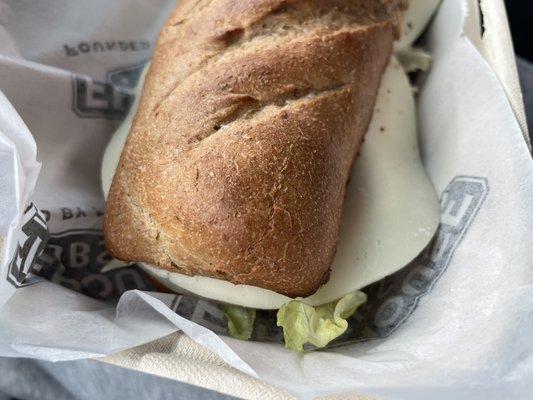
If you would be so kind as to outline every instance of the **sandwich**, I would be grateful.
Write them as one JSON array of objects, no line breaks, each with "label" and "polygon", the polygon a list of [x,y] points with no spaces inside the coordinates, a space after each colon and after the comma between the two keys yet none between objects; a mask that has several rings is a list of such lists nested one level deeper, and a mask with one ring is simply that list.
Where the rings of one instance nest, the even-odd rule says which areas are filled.
[{"label": "sandwich", "polygon": [[415,105],[409,80],[393,53],[405,53],[431,15],[437,1],[371,0],[182,0],[160,33],[152,60],[139,85],[142,90],[129,115],[111,141],[104,156],[102,179],[107,200],[104,222],[105,245],[114,258],[125,263],[136,263],[172,290],[214,300],[224,305],[230,334],[241,339],[250,337],[256,309],[278,310],[278,325],[283,328],[286,347],[301,351],[308,345],[323,347],[347,330],[347,319],[367,298],[360,289],[404,267],[427,246],[439,222],[438,199],[421,163],[417,147]]}]

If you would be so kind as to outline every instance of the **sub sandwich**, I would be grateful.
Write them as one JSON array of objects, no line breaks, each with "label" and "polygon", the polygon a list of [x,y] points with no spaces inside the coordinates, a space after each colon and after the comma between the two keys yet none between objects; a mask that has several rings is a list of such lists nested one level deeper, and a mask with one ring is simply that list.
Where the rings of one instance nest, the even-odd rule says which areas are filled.
[{"label": "sub sandwich", "polygon": [[436,195],[421,163],[417,146],[415,105],[409,80],[394,54],[404,57],[437,6],[437,0],[181,0],[160,33],[152,60],[139,82],[140,92],[130,113],[110,143],[104,157],[102,180],[107,199],[104,223],[105,246],[118,261],[140,264],[146,271],[175,292],[192,294],[223,303],[233,337],[248,338],[252,333],[255,309],[276,309],[287,347],[300,351],[308,344],[321,348],[346,331],[348,317],[367,299],[362,288],[404,267],[428,245],[439,222],[439,209]]}]

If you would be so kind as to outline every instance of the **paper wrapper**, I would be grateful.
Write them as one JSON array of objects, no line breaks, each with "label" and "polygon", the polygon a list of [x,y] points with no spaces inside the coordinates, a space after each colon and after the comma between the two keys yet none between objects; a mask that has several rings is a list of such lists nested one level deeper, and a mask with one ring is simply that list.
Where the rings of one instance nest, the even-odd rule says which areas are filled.
[{"label": "paper wrapper", "polygon": [[494,72],[462,31],[467,7],[459,0],[445,0],[424,42],[433,56],[433,68],[424,78],[418,100],[421,152],[428,172],[441,197],[441,227],[431,246],[405,269],[366,289],[370,301],[350,320],[349,331],[325,350],[299,355],[284,350],[273,312],[259,312],[252,341],[243,342],[224,337],[226,322],[218,304],[193,297],[166,293],[136,266],[100,273],[110,258],[103,245],[101,229],[104,201],[100,187],[100,164],[105,145],[133,102],[132,90],[153,49],[154,38],[174,4],[165,0],[127,0],[83,2],[0,0],[0,8],[0,231],[3,241],[0,287],[0,356],[33,357],[52,361],[102,356],[156,339],[177,330],[213,351],[233,367],[304,398],[355,391],[421,399],[431,388],[432,398],[471,393],[523,397],[532,390],[533,344],[532,235],[533,164],[518,121]]}]

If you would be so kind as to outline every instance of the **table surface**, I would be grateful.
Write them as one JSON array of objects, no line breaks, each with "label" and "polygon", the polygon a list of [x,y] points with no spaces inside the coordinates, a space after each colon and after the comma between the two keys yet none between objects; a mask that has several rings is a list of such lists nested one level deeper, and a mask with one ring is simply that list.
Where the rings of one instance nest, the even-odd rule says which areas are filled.
[{"label": "table surface", "polygon": [[529,0],[505,0],[508,12],[508,16],[510,21],[516,53],[520,56],[533,62],[533,24],[530,22],[533,17],[533,3]]}]

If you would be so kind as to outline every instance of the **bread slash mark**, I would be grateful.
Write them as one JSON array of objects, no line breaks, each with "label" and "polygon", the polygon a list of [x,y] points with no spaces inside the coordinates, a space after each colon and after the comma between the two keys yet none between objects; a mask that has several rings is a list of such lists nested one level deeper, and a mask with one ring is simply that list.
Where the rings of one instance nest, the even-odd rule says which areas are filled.
[{"label": "bread slash mark", "polygon": [[236,93],[230,93],[238,98],[236,107],[227,115],[216,122],[212,131],[203,136],[201,135],[196,136],[196,142],[189,151],[194,149],[201,145],[203,141],[214,135],[223,133],[230,125],[243,121],[251,122],[251,120],[259,118],[260,114],[268,107],[276,107],[282,110],[290,104],[310,100],[348,89],[352,83],[337,83],[320,89],[313,88],[301,89],[295,89],[285,92],[274,98],[261,101],[249,95]]}]

